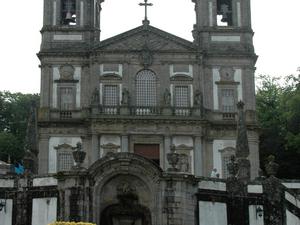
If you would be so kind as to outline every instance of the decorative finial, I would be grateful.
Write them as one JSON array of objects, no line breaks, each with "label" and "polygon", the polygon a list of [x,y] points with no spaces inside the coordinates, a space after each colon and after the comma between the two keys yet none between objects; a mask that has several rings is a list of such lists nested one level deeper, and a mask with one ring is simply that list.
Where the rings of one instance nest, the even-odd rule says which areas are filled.
[{"label": "decorative finial", "polygon": [[245,105],[243,101],[239,101],[237,104],[237,108],[240,110],[243,110],[244,109],[244,105]]},{"label": "decorative finial", "polygon": [[147,17],[147,7],[149,6],[153,6],[153,4],[152,3],[148,3],[148,0],[144,0],[144,3],[139,3],[140,6],[144,6],[145,8],[145,17],[143,21],[144,26],[145,25],[149,25],[150,23]]}]

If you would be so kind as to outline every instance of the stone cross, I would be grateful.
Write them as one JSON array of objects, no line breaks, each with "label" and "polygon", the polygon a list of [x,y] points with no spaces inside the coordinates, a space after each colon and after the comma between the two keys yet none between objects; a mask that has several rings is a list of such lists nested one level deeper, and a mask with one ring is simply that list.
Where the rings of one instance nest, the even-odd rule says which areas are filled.
[{"label": "stone cross", "polygon": [[148,20],[147,17],[147,7],[149,6],[153,6],[153,4],[152,3],[148,3],[148,0],[144,0],[145,3],[139,3],[140,6],[144,6],[145,8],[145,19],[143,20],[147,21]]}]

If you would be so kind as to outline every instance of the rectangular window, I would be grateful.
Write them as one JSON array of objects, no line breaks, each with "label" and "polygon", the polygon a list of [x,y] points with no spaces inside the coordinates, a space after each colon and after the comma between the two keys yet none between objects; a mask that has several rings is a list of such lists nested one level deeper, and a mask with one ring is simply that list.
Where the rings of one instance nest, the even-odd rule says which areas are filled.
[{"label": "rectangular window", "polygon": [[74,90],[72,87],[61,87],[60,90],[60,109],[63,110],[73,110],[75,107]]},{"label": "rectangular window", "polygon": [[190,100],[189,95],[189,90],[188,86],[176,86],[175,89],[174,103],[175,107],[189,107]]},{"label": "rectangular window", "polygon": [[118,85],[105,85],[104,87],[103,104],[106,106],[118,106],[119,104],[119,96]]},{"label": "rectangular window", "polygon": [[235,110],[235,93],[234,89],[221,89],[221,110],[224,112],[234,112]]},{"label": "rectangular window", "polygon": [[71,151],[69,152],[59,152],[58,155],[58,171],[67,171],[71,170],[71,169],[74,164],[72,153]]},{"label": "rectangular window", "polygon": [[153,161],[158,165],[160,165],[160,159],[159,144],[135,144],[134,147],[134,153],[140,155]]}]

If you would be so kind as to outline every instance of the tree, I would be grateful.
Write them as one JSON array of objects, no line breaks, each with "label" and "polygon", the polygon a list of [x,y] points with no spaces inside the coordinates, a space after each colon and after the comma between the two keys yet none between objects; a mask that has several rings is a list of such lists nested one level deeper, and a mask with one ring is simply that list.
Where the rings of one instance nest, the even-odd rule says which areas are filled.
[{"label": "tree", "polygon": [[278,175],[281,178],[300,178],[300,165],[299,163],[300,157],[300,91],[299,78],[291,75],[286,78],[284,83],[282,85],[279,78],[272,78],[269,76],[260,76],[259,79],[260,83],[257,89],[257,93],[256,97],[257,101],[257,114],[259,123],[261,128],[260,141],[260,151],[261,165],[262,169],[268,155],[272,154],[272,155],[276,156],[277,160],[281,167],[281,169]]},{"label": "tree", "polygon": [[39,94],[31,94],[13,93],[5,91],[6,92],[0,92],[0,159],[6,161],[8,158],[8,154],[12,160],[19,160],[23,157],[24,149],[24,142],[26,134],[27,121],[29,117],[30,108],[33,101],[38,103],[39,99]]}]

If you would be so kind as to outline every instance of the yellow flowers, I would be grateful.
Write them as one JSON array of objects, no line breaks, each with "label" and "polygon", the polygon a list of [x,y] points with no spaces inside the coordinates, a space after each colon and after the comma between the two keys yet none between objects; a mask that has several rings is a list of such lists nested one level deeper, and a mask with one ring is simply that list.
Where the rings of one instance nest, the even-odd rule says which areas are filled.
[{"label": "yellow flowers", "polygon": [[47,225],[97,225],[93,223],[81,222],[64,222],[59,221],[55,222]]}]

